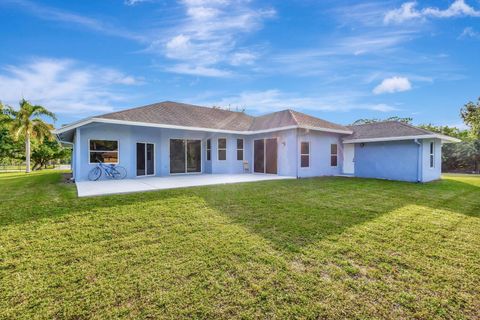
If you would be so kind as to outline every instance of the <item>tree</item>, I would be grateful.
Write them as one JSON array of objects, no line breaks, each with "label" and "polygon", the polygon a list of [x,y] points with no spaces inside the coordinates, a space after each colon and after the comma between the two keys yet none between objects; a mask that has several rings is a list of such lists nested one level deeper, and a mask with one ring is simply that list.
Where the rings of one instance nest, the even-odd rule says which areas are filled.
[{"label": "tree", "polygon": [[43,121],[42,116],[50,118],[55,121],[56,119],[55,115],[42,106],[30,104],[27,100],[23,99],[20,102],[20,109],[17,111],[12,108],[7,109],[11,119],[11,129],[15,139],[24,138],[25,142],[26,172],[30,174],[31,168],[31,139],[35,138],[41,143],[45,138],[52,139],[52,135],[50,131],[53,129],[53,126]]},{"label": "tree", "polygon": [[9,130],[9,126],[11,119],[8,113],[8,109],[4,107],[4,106],[0,101],[0,163],[4,162],[5,159],[14,159],[19,157],[19,152],[20,150],[18,142],[15,142],[11,135]]},{"label": "tree", "polygon": [[447,171],[478,172],[480,169],[480,139],[472,139],[472,136],[469,130],[462,130],[455,127],[443,126],[435,126],[431,124],[426,125],[421,125],[420,127],[430,131],[446,135],[460,139],[463,142],[455,143],[447,143],[442,146],[442,170]]},{"label": "tree", "polygon": [[64,160],[70,156],[69,150],[62,147],[59,142],[54,140],[52,141],[47,140],[42,143],[33,143],[33,149],[31,157],[33,161],[33,170],[40,169],[47,166],[48,162],[52,160]]},{"label": "tree", "polygon": [[465,140],[469,139],[469,131],[467,130],[462,130],[456,127],[442,126],[437,126],[430,124],[426,124],[422,125],[419,125],[419,127],[427,130],[430,131],[457,138],[461,140]]},{"label": "tree", "polygon": [[357,120],[352,124],[355,125],[368,124],[373,123],[387,121],[396,121],[405,123],[410,124],[413,120],[413,118],[407,117],[403,117],[393,116],[383,120],[379,119],[374,119],[376,118],[370,119],[361,119]]},{"label": "tree", "polygon": [[469,102],[463,106],[460,112],[462,118],[465,124],[469,126],[472,134],[475,138],[480,139],[480,98],[479,96],[477,103]]}]

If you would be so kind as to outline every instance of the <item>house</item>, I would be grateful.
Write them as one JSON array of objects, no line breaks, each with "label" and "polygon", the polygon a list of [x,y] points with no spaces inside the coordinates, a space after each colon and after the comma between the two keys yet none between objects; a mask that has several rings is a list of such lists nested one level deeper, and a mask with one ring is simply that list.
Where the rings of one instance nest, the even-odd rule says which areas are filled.
[{"label": "house", "polygon": [[99,162],[118,164],[126,168],[128,178],[193,174],[236,174],[245,172],[299,177],[348,175],[352,176],[421,182],[439,179],[441,174],[441,149],[442,143],[459,141],[457,139],[431,132],[400,122],[386,122],[349,126],[340,125],[292,110],[285,110],[256,117],[239,112],[166,101],[145,106],[88,118],[54,130],[58,140],[73,145],[72,166],[75,181],[87,181],[89,171]]}]

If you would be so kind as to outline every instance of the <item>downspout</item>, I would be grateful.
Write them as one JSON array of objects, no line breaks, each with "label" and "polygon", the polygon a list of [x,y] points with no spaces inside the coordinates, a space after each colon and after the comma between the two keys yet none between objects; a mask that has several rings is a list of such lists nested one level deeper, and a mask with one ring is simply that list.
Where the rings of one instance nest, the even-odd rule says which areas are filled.
[{"label": "downspout", "polygon": [[422,172],[422,164],[423,160],[422,153],[422,143],[417,140],[419,139],[414,139],[414,141],[418,146],[418,150],[417,155],[418,153],[417,170],[417,182],[422,182],[421,176]]}]

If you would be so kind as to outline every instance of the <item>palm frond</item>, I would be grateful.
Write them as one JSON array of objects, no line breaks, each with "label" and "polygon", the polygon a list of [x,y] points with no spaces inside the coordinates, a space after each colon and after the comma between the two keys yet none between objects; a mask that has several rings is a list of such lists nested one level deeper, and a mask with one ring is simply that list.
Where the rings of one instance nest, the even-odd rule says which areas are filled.
[{"label": "palm frond", "polygon": [[43,116],[51,117],[50,118],[55,121],[57,120],[56,115],[52,112],[48,111],[47,109],[42,106],[38,105],[33,105],[32,108],[31,116],[36,116],[36,117],[44,115]]},{"label": "palm frond", "polygon": [[46,138],[49,140],[51,140],[53,136],[51,132],[53,130],[53,126],[50,124],[45,123],[42,119],[36,118],[32,120],[32,135],[38,139],[41,143]]}]

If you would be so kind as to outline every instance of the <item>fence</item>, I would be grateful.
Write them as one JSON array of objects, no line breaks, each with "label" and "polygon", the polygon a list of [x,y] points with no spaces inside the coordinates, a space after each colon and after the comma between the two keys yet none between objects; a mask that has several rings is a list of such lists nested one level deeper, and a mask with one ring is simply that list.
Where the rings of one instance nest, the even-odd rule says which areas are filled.
[{"label": "fence", "polygon": [[[15,164],[0,164],[0,173],[5,172],[21,172],[26,170],[26,166],[25,163],[19,163]],[[52,165],[47,165],[47,167],[41,169],[49,169],[66,170],[70,170],[71,168],[70,164],[50,164]]]}]

